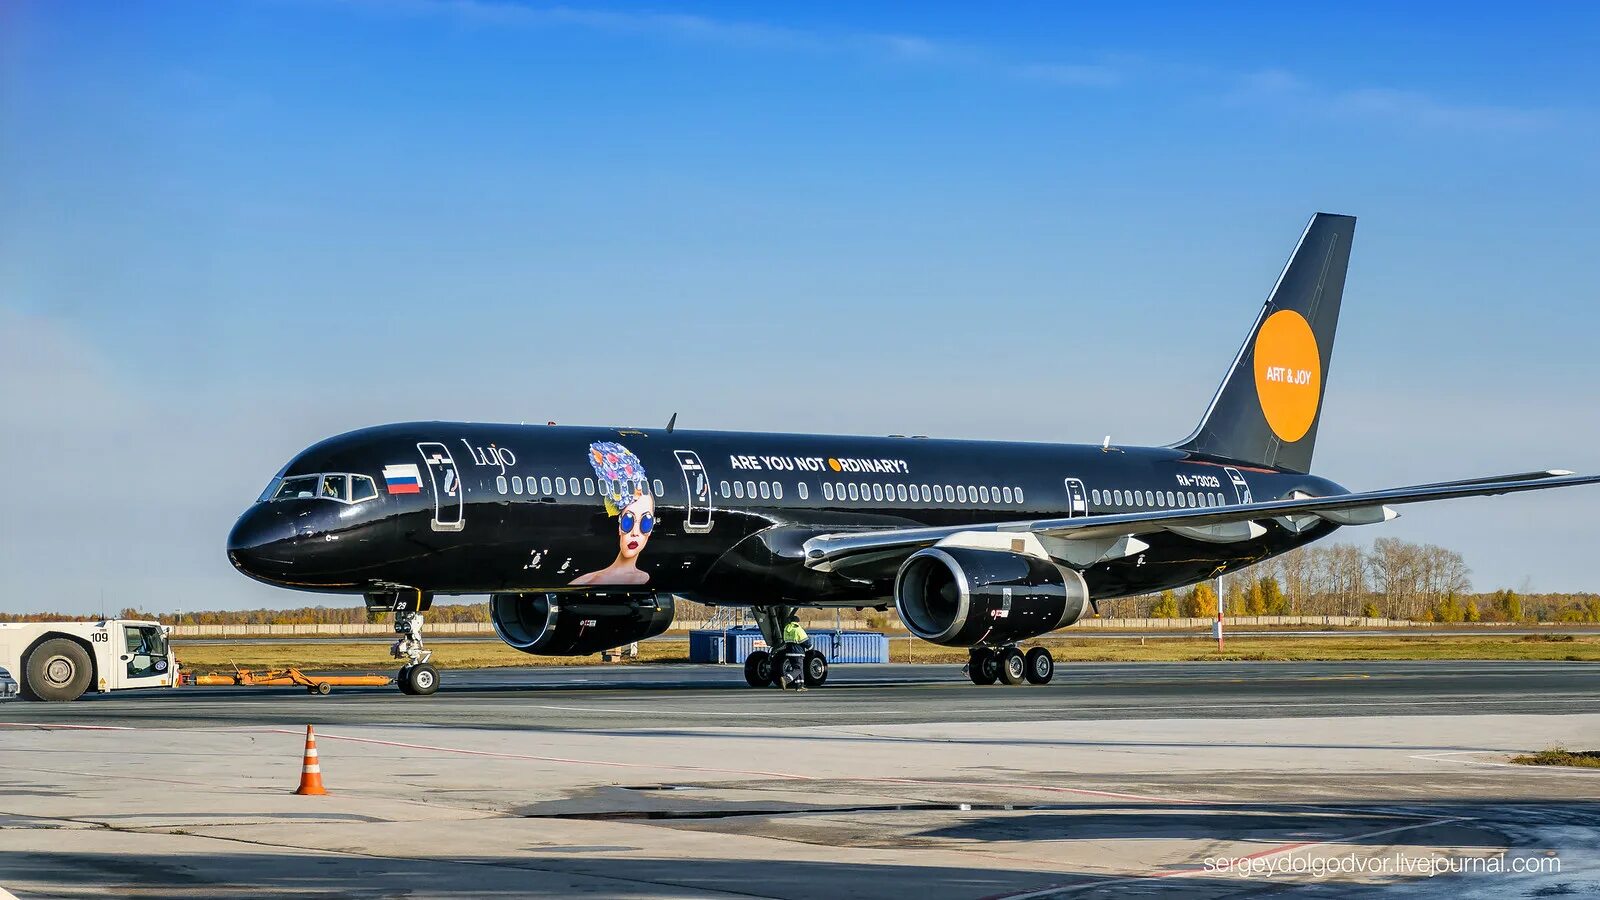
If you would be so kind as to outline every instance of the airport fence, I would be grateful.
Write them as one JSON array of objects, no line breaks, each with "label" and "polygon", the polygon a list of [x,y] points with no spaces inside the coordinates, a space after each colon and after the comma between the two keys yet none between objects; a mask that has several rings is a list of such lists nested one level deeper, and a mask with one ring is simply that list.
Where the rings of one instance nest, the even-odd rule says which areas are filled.
[{"label": "airport fence", "polygon": [[[393,627],[386,623],[356,623],[352,624],[300,624],[172,625],[172,636],[176,638],[267,637],[372,637],[393,635]],[[1291,627],[1397,629],[1439,627],[1434,624],[1393,619],[1327,615],[1323,616],[1273,616],[1229,617],[1226,621],[1229,630]],[[1183,630],[1205,631],[1212,627],[1214,618],[1086,618],[1061,634],[1070,638],[1072,629],[1104,631]],[[425,627],[428,637],[486,636],[495,634],[490,623],[430,623]],[[680,635],[705,628],[707,623],[699,620],[675,621],[668,634]],[[1482,628],[1486,631],[1508,627],[1513,623],[1455,623],[1451,628]],[[903,632],[895,622],[892,631]]]}]

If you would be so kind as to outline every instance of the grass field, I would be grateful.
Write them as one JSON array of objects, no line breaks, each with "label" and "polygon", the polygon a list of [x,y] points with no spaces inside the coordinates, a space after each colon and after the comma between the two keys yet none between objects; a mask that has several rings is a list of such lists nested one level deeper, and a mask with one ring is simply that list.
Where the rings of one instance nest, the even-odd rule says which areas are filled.
[{"label": "grass field", "polygon": [[[1051,638],[1030,643],[1049,647],[1060,662],[1184,661],[1447,660],[1562,660],[1600,662],[1600,634],[1520,637],[1370,637],[1254,638],[1229,645],[1220,653],[1210,638],[1152,640]],[[199,672],[240,668],[296,666],[308,669],[356,669],[383,672],[397,668],[399,663],[388,656],[388,641],[362,640],[298,643],[184,644],[181,639],[174,642],[182,667]],[[440,639],[428,642],[436,664],[450,668],[588,664],[598,662],[598,656],[568,657],[529,656],[497,642]],[[967,651],[899,638],[891,641],[891,657],[894,662],[965,662]],[[683,663],[688,661],[687,639],[643,642],[639,663]]]},{"label": "grass field", "polygon": [[1510,762],[1526,765],[1563,766],[1600,769],[1600,751],[1569,751],[1559,748],[1551,748],[1533,754],[1513,757]]}]

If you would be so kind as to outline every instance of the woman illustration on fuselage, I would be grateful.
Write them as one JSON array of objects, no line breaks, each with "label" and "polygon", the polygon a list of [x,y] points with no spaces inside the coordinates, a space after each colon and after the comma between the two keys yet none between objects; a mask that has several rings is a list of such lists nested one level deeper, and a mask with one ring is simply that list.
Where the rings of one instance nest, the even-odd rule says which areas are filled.
[{"label": "woman illustration on fuselage", "polygon": [[628,449],[616,442],[595,442],[589,447],[589,459],[599,481],[608,514],[618,518],[618,555],[608,567],[580,575],[572,581],[572,585],[627,585],[648,583],[649,573],[637,568],[637,559],[647,543],[655,525],[654,500],[642,462]]}]

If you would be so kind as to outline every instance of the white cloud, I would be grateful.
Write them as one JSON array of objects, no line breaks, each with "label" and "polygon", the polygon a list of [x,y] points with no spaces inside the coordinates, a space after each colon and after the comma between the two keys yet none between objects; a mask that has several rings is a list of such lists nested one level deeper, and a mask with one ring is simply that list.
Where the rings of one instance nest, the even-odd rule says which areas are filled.
[{"label": "white cloud", "polygon": [[1122,83],[1125,75],[1118,69],[1104,65],[1051,63],[1019,66],[1013,69],[1014,74],[1024,79],[1075,87],[1112,87]]},{"label": "white cloud", "polygon": [[1560,117],[1554,110],[1451,102],[1421,91],[1386,87],[1370,87],[1334,90],[1314,85],[1294,73],[1281,69],[1265,69],[1238,76],[1233,89],[1223,97],[1230,104],[1269,107],[1291,112],[1350,120],[1380,121],[1399,126],[1479,132],[1526,132],[1554,125]]}]

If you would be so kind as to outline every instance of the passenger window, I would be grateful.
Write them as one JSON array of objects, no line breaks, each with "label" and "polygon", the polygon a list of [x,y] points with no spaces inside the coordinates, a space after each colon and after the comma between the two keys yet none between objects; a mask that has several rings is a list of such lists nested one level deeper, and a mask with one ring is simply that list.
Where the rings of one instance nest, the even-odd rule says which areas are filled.
[{"label": "passenger window", "polygon": [[595,496],[595,483],[593,478],[585,477],[583,480],[583,491],[586,496]]},{"label": "passenger window", "polygon": [[1166,506],[1170,508],[1177,506],[1173,492],[1167,490],[1164,497]]},{"label": "passenger window", "polygon": [[545,495],[549,495],[553,494],[553,488],[551,480],[548,476],[542,476],[540,480],[541,493]]},{"label": "passenger window", "polygon": [[1024,503],[1023,489],[1020,486],[1015,489],[1015,498],[1017,503],[1020,504]]},{"label": "passenger window", "polygon": [[770,483],[764,481],[759,484],[759,491],[762,499],[770,499],[771,494],[769,484]]},{"label": "passenger window", "polygon": [[655,479],[653,482],[653,488],[656,497],[664,497],[664,485],[661,479]]},{"label": "passenger window", "polygon": [[783,495],[783,490],[780,482],[773,482],[772,488],[773,492],[773,499],[782,499]]},{"label": "passenger window", "polygon": [[498,492],[503,495],[508,492],[508,483],[507,478],[503,475],[498,475],[496,481],[496,487]]},{"label": "passenger window", "polygon": [[929,485],[924,484],[920,486],[920,492],[923,503],[932,502],[932,494]]},{"label": "passenger window", "polygon": [[514,494],[521,495],[523,492],[523,479],[519,476],[512,476],[511,481],[511,489]]},{"label": "passenger window", "polygon": [[360,475],[352,475],[351,480],[351,502],[359,502],[373,498],[377,496],[374,480],[370,476]]},{"label": "passenger window", "polygon": [[1098,489],[1091,490],[1091,501],[1098,506],[1101,502],[1100,493]]},{"label": "passenger window", "polygon": [[720,482],[720,494],[723,498],[727,498],[731,496],[730,491],[730,483],[724,480]]},{"label": "passenger window", "polygon": [[1008,486],[1002,488],[1003,494],[1004,502],[1009,504],[1013,502],[1012,493],[1012,488]]},{"label": "passenger window", "polygon": [[936,484],[932,486],[933,501],[936,502],[943,503],[945,498],[944,496],[944,492],[941,485]]},{"label": "passenger window", "polygon": [[578,496],[580,492],[580,483],[578,477],[570,477],[567,479],[568,487],[568,492],[573,496]]},{"label": "passenger window", "polygon": [[1121,490],[1115,490],[1113,493],[1114,501],[1114,505],[1120,506],[1123,505],[1123,498]]},{"label": "passenger window", "polygon": [[834,494],[832,488],[832,484],[824,481],[821,486],[823,495],[825,499],[830,501],[834,499]]},{"label": "passenger window", "polygon": [[858,485],[855,483],[849,483],[848,490],[849,499],[856,502],[859,498]]},{"label": "passenger window", "polygon": [[978,490],[979,492],[980,502],[987,504],[990,500],[990,492],[988,486],[980,486]]},{"label": "passenger window", "polygon": [[554,481],[555,494],[565,496],[566,492],[566,483],[565,479],[557,477]]},{"label": "passenger window", "polygon": [[753,499],[757,498],[757,491],[755,482],[751,481],[746,481],[746,493],[748,498]]},{"label": "passenger window", "polygon": [[346,475],[323,475],[319,497],[343,501],[346,496]]},{"label": "passenger window", "polygon": [[804,500],[808,499],[808,486],[803,482],[798,483],[797,488],[799,499]]},{"label": "passenger window", "polygon": [[744,497],[743,484],[742,482],[733,482],[733,488],[734,496],[741,499]]},{"label": "passenger window", "polygon": [[907,490],[905,485],[901,484],[896,485],[896,491],[897,499],[901,502],[907,502]]},{"label": "passenger window", "polygon": [[967,502],[967,490],[965,486],[957,485],[956,487],[956,491],[958,502],[964,503]]}]

